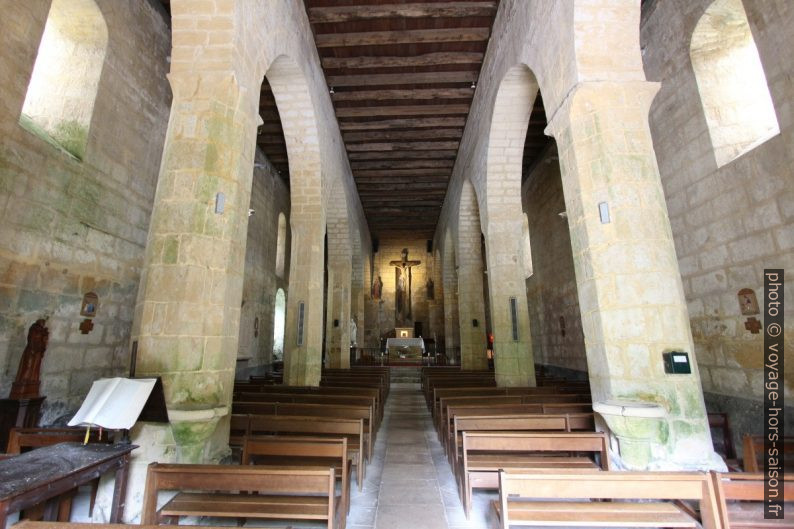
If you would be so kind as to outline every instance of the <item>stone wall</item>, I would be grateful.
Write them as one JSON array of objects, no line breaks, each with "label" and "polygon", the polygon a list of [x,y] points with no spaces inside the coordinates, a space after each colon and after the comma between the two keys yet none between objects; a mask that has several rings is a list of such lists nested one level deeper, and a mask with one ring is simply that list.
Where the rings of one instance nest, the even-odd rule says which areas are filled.
[{"label": "stone wall", "polygon": [[[371,300],[371,291],[367,296],[366,304],[367,308],[366,314],[365,339],[368,347],[377,347],[379,338],[386,336],[395,329],[395,296],[396,290],[395,267],[390,265],[389,261],[400,261],[403,247],[409,250],[408,260],[421,260],[421,264],[412,267],[412,309],[413,321],[422,322],[423,338],[432,338],[431,315],[427,294],[426,283],[434,266],[440,266],[440,263],[436,264],[432,253],[427,253],[426,241],[398,238],[380,241],[378,252],[373,255],[373,280],[380,276],[383,283],[381,300]],[[440,302],[440,288],[435,287],[435,301]],[[436,334],[439,339],[442,333],[437,330]]]},{"label": "stone wall", "polygon": [[[741,315],[738,291],[752,288],[763,311],[763,269],[767,268],[794,269],[794,131],[792,127],[794,88],[790,80],[794,68],[786,52],[794,43],[794,8],[789,1],[743,2],[774,105],[780,133],[723,166],[718,166],[690,56],[689,43],[695,27],[711,1],[655,1],[644,14],[641,34],[645,69],[649,80],[662,82],[651,112],[651,127],[683,280],[702,383],[710,409],[729,412],[738,436],[743,431],[761,431],[761,413],[750,414],[748,410],[757,409],[762,396],[763,356],[763,333],[753,333],[745,325],[751,317],[762,321],[762,315]],[[789,404],[794,386],[794,365],[786,365],[785,380]],[[794,304],[787,304],[785,321],[792,321]],[[785,337],[790,344],[794,334],[790,324]],[[791,279],[785,292],[791,300]],[[726,78],[729,72],[714,72]]]},{"label": "stone wall", "polygon": [[[80,404],[94,378],[127,373],[129,365],[129,334],[172,94],[166,76],[171,35],[162,9],[153,2],[118,2],[114,0],[96,0],[108,29],[109,40],[84,155],[81,161],[19,125],[20,115],[49,8],[49,2],[6,2],[3,6],[3,31],[0,35],[0,110],[0,253],[0,397],[6,397],[17,370],[29,325],[38,318],[47,317],[50,331],[49,347],[43,361],[41,394],[47,396],[42,424],[47,424]],[[98,311],[89,334],[79,332],[81,299],[89,291],[99,295]],[[59,86],[51,86],[51,97],[61,97]]]},{"label": "stone wall", "polygon": [[283,213],[289,224],[289,190],[284,180],[262,154],[257,154],[257,167],[254,172],[250,208],[255,212],[248,218],[248,228],[238,351],[237,378],[266,371],[273,362],[275,300],[277,289],[282,288],[286,295],[289,276],[289,230],[286,230],[286,250],[283,277],[276,275],[276,262],[279,214]]},{"label": "stone wall", "polygon": [[533,349],[536,362],[548,366],[553,366],[586,373],[587,365],[568,225],[567,220],[558,214],[565,211],[559,164],[555,149],[551,149],[534,167],[522,186],[524,209],[528,217],[531,246],[533,273],[526,281]]}]

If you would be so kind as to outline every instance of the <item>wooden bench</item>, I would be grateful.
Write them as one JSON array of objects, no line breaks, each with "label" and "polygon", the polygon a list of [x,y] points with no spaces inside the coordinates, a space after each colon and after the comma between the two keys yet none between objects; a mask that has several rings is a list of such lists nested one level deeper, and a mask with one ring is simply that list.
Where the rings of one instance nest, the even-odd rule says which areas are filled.
[{"label": "wooden bench", "polygon": [[344,526],[350,506],[350,493],[351,463],[347,451],[347,439],[343,437],[337,439],[285,436],[251,436],[246,438],[243,446],[242,465],[259,464],[297,466],[308,466],[323,467],[327,465],[333,467],[341,482],[342,500],[342,526]]},{"label": "wooden bench", "polygon": [[257,385],[247,384],[243,386],[235,386],[234,391],[236,398],[239,393],[265,393],[286,395],[340,396],[344,397],[367,396],[374,397],[378,423],[379,423],[383,415],[383,402],[380,398],[380,391],[376,388],[354,387],[330,387],[326,386],[320,387],[307,386]]},{"label": "wooden bench", "polygon": [[478,431],[497,432],[539,431],[554,430],[564,432],[570,431],[567,418],[563,415],[523,414],[508,415],[456,416],[453,422],[453,431],[447,451],[448,458],[453,471],[457,470],[460,463],[460,455],[462,448],[462,433]]},{"label": "wooden bench", "polygon": [[358,488],[362,491],[366,462],[362,454],[366,448],[366,442],[364,436],[363,419],[324,418],[300,416],[263,415],[249,415],[247,435],[304,435],[314,437],[326,437],[337,438],[343,436],[347,438],[347,446],[348,454],[356,467],[356,473]]},{"label": "wooden bench", "polygon": [[336,418],[364,419],[364,435],[366,447],[365,456],[371,462],[373,446],[375,437],[372,406],[362,406],[327,404],[281,403],[233,403],[233,414],[270,415],[307,416],[325,418],[329,417]]},{"label": "wooden bench", "polygon": [[[760,473],[720,473],[712,471],[711,475],[718,504],[720,520],[724,529],[741,528],[763,528],[794,527],[794,505],[788,504],[785,509],[786,514],[783,519],[764,519],[764,475]],[[794,476],[789,480],[787,475],[783,483],[783,502],[794,502]]]},{"label": "wooden bench", "polygon": [[373,430],[377,430],[380,426],[379,415],[377,409],[376,398],[371,396],[316,395],[304,394],[257,393],[240,393],[234,396],[233,405],[247,403],[284,403],[313,404],[365,406],[373,409]]},{"label": "wooden bench", "polygon": [[[172,464],[151,463],[148,467],[141,519],[143,525],[157,525],[166,520],[172,521],[184,516],[208,516],[212,517],[305,520],[323,520],[328,529],[343,528],[341,514],[344,510],[341,496],[335,493],[335,473],[333,467],[280,467],[212,465]],[[160,490],[178,491],[177,495],[157,511],[157,496]]]},{"label": "wooden bench", "polygon": [[[569,471],[563,472],[515,472],[503,470],[499,472],[500,499],[491,503],[500,528],[532,526],[666,527],[701,527],[686,509],[674,503],[683,500],[699,502],[703,529],[720,529],[715,496],[711,481],[706,473],[682,472],[630,472],[612,471],[590,472]],[[638,502],[621,500],[643,500]]]},{"label": "wooden bench", "polygon": [[[609,470],[608,441],[606,434],[602,432],[582,433],[544,433],[476,432],[463,432],[461,465],[456,473],[460,486],[461,497],[465,513],[468,518],[472,502],[472,492],[474,488],[496,489],[498,485],[498,471],[504,469],[551,469],[570,468],[588,471]],[[590,457],[578,455],[579,452],[598,456],[600,466]]]},{"label": "wooden bench", "polygon": [[[762,435],[750,435],[748,434],[743,437],[743,464],[745,472],[759,472],[763,471],[762,459],[764,450],[764,440]],[[780,452],[780,459],[786,472],[789,473],[794,472],[794,437],[788,436],[778,441],[778,449]]]}]

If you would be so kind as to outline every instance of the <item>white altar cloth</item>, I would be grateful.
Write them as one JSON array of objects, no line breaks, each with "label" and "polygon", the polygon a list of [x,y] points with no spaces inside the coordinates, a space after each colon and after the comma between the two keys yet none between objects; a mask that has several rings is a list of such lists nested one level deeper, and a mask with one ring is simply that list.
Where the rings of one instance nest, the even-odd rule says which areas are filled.
[{"label": "white altar cloth", "polygon": [[425,352],[425,346],[423,338],[388,338],[386,342],[386,347],[388,352],[392,352],[393,349],[396,352],[403,351],[408,348],[412,347],[416,348],[420,348],[423,355]]}]

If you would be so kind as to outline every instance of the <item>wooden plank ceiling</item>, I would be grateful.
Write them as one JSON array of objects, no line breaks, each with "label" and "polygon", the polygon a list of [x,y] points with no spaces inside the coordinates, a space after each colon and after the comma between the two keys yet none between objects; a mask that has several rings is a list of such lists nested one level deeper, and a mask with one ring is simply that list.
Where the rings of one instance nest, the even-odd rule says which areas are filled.
[{"label": "wooden plank ceiling", "polygon": [[432,238],[450,178],[498,5],[496,0],[437,1],[383,0],[304,0],[358,190],[372,235],[376,238],[407,233],[416,238]]}]

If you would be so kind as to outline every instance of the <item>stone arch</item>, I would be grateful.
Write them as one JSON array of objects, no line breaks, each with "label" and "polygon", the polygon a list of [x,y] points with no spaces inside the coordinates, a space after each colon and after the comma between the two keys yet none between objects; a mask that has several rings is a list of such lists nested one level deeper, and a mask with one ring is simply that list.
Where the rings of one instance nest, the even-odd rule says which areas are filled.
[{"label": "stone arch", "polygon": [[721,167],[780,133],[776,112],[757,47],[741,0],[714,0],[699,20],[692,34],[690,46],[690,57],[697,84],[717,166]]},{"label": "stone arch", "polygon": [[442,268],[444,300],[445,344],[445,352],[448,362],[457,362],[459,358],[460,333],[458,311],[458,288],[456,252],[454,240],[449,226],[444,237],[443,252],[443,264]]},{"label": "stone arch", "polygon": [[[288,158],[290,178],[290,218],[291,232],[290,271],[285,338],[284,372],[285,384],[319,384],[322,354],[323,326],[323,293],[325,214],[322,189],[321,154],[316,114],[307,79],[297,62],[287,54],[280,54],[269,64],[265,75],[270,85],[280,116]],[[304,318],[300,325],[303,335],[299,336],[299,317]]]},{"label": "stone arch", "polygon": [[539,87],[537,78],[525,64],[518,64],[507,70],[499,85],[495,99],[487,144],[485,198],[487,217],[485,224],[486,255],[489,273],[500,280],[489,285],[490,311],[494,341],[496,378],[500,385],[517,385],[534,384],[534,366],[525,280],[527,276],[525,261],[524,234],[528,235],[527,219],[523,212],[521,196],[523,154],[528,125]]},{"label": "stone arch", "polygon": [[463,183],[459,204],[457,230],[458,228],[458,268],[457,272],[461,359],[462,369],[482,370],[487,368],[486,345],[486,314],[484,294],[484,267],[482,251],[482,232],[478,202],[475,190],[470,180],[466,179]]},{"label": "stone arch", "polygon": [[94,0],[52,0],[49,12],[20,116],[20,124],[35,134],[44,136],[77,158],[83,160],[88,140],[88,135],[108,45],[108,28],[104,17]]}]

